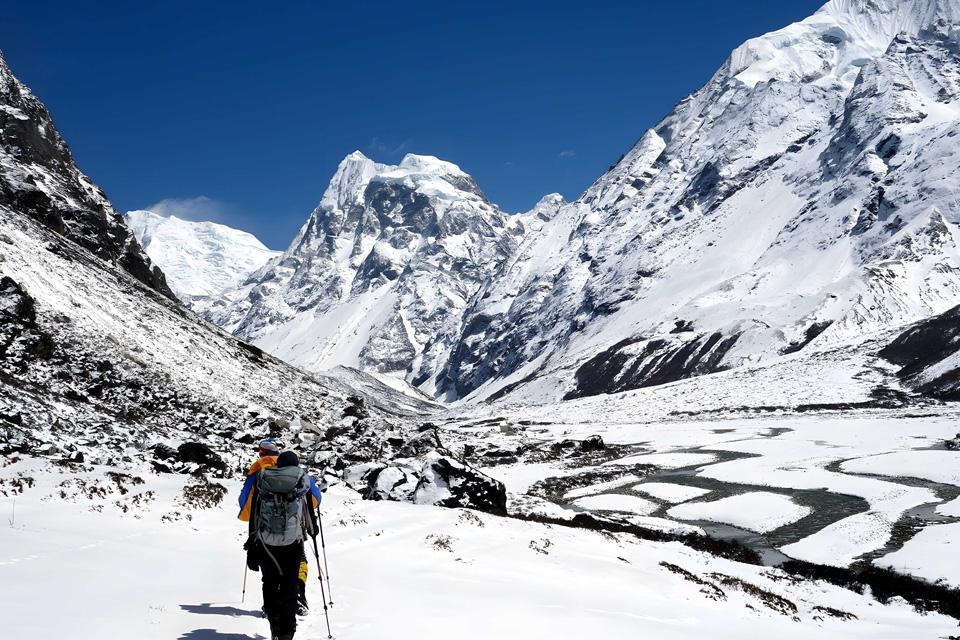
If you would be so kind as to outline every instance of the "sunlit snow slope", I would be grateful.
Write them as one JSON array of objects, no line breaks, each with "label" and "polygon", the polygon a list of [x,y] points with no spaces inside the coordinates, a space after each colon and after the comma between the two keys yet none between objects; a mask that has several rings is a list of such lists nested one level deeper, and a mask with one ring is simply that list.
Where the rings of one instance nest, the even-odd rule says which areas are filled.
[{"label": "sunlit snow slope", "polygon": [[128,212],[124,219],[148,255],[165,273],[169,284],[180,299],[187,300],[199,296],[212,296],[226,289],[240,285],[247,277],[280,253],[270,250],[251,234],[221,224],[183,220],[174,216],[163,216],[149,211],[140,210]]}]

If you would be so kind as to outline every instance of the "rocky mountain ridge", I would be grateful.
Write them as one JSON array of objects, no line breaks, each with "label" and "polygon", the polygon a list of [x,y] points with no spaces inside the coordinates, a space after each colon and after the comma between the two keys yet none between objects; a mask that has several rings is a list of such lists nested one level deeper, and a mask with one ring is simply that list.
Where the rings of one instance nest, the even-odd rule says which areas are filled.
[{"label": "rocky mountain ridge", "polygon": [[94,253],[101,258],[119,265],[135,278],[168,297],[174,297],[162,271],[152,263],[101,190],[78,169],[66,144],[58,133],[46,108],[27,87],[14,77],[0,53],[0,204],[29,216]]},{"label": "rocky mountain ridge", "polygon": [[456,339],[459,317],[480,285],[512,254],[526,224],[547,213],[548,205],[531,219],[509,217],[486,199],[471,177],[454,165],[429,156],[407,155],[398,166],[378,164],[356,152],[344,158],[318,206],[285,253],[251,276],[245,284],[200,311],[206,318],[290,362],[316,371],[344,364],[380,373],[406,375],[420,384],[448,359],[450,346]]}]

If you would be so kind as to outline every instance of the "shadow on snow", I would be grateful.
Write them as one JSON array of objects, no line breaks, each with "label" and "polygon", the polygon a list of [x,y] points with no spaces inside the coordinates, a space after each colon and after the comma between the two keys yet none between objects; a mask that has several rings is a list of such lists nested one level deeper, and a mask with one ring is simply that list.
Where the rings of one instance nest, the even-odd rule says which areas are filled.
[{"label": "shadow on snow", "polygon": [[220,606],[209,603],[202,603],[197,605],[187,604],[180,605],[181,609],[193,614],[217,615],[221,615],[234,617],[247,616],[262,618],[262,613],[258,610],[250,610],[242,609],[230,606]]},{"label": "shadow on snow", "polygon": [[265,637],[258,634],[252,636],[244,634],[230,633],[222,633],[212,629],[195,629],[179,637],[178,640],[267,640]]}]

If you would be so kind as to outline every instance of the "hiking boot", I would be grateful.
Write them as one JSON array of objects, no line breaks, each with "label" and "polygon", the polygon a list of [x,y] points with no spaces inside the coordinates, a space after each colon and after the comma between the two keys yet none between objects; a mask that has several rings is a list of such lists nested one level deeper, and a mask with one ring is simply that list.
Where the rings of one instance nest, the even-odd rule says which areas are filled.
[{"label": "hiking boot", "polygon": [[290,634],[286,634],[277,636],[276,640],[292,640],[294,639],[294,635],[295,634],[291,633]]}]

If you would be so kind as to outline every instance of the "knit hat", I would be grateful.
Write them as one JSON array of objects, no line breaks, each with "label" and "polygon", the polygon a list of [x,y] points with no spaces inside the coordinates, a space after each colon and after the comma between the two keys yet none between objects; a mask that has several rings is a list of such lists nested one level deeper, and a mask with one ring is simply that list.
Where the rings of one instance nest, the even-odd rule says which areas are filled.
[{"label": "knit hat", "polygon": [[278,455],[280,452],[280,447],[274,438],[267,438],[260,441],[258,445],[259,450],[262,455]]},{"label": "knit hat", "polygon": [[281,453],[278,458],[276,466],[279,468],[284,467],[290,467],[299,466],[299,459],[295,452],[287,450]]}]

